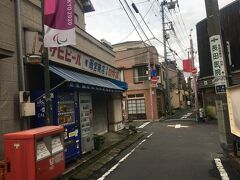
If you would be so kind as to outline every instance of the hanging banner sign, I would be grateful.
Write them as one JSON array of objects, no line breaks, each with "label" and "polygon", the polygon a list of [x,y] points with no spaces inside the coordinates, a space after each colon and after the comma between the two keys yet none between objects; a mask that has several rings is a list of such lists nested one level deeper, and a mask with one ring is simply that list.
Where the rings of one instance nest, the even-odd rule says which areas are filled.
[{"label": "hanging banner sign", "polygon": [[[120,76],[119,70],[109,65],[94,58],[90,57],[79,51],[71,47],[67,46],[68,47],[54,47],[48,48],[48,50],[49,60],[55,62],[62,64],[85,71],[108,78],[120,80]],[[27,31],[25,34],[26,40],[26,54],[29,55],[41,55],[44,49],[42,37],[36,32],[31,32]]]},{"label": "hanging banner sign", "polygon": [[75,0],[44,0],[44,33],[45,31],[44,40],[44,46],[47,47],[57,47],[71,45],[75,45],[76,43],[75,25],[74,20],[74,10]]},{"label": "hanging banner sign", "polygon": [[209,38],[210,44],[211,55],[213,70],[214,75],[215,79],[214,78],[215,86],[215,90],[217,94],[220,93],[226,93],[226,87],[227,83],[226,78],[226,74],[224,62],[223,52],[223,48],[221,43],[221,39],[220,35],[214,35]]}]

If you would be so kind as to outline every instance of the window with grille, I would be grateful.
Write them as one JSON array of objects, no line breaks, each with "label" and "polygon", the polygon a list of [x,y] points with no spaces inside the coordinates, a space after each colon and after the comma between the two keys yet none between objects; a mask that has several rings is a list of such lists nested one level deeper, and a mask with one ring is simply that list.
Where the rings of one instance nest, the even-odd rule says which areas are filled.
[{"label": "window with grille", "polygon": [[146,113],[145,104],[145,99],[131,99],[133,100],[128,100],[128,114],[144,114]]}]

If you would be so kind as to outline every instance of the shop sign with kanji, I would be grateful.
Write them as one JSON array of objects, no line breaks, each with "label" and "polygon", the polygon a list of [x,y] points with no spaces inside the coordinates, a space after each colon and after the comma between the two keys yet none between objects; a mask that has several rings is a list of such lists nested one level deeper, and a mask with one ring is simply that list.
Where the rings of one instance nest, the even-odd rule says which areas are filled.
[{"label": "shop sign with kanji", "polygon": [[216,94],[217,93],[225,93],[226,91],[226,75],[224,61],[222,44],[221,43],[221,39],[220,35],[214,35],[209,38],[210,42],[211,57],[212,61],[213,71],[215,79],[214,78]]}]

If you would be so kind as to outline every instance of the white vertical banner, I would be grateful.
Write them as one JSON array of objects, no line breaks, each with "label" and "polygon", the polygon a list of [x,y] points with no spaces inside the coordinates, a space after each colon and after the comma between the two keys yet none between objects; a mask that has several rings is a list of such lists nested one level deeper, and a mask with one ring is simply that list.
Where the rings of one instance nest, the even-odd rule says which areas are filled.
[{"label": "white vertical banner", "polygon": [[210,44],[211,56],[212,62],[213,72],[215,79],[214,78],[216,94],[217,93],[225,93],[226,91],[226,87],[227,83],[226,78],[226,74],[224,62],[223,52],[223,48],[221,43],[221,39],[220,35],[214,35],[209,38]]}]

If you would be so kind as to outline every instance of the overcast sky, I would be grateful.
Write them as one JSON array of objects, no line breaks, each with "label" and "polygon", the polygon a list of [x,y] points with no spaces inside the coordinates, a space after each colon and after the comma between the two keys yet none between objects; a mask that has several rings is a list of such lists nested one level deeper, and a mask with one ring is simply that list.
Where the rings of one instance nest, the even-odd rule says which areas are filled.
[{"label": "overcast sky", "polygon": [[[113,44],[119,43],[125,41],[140,40],[140,38],[134,29],[134,28],[127,16],[119,1],[119,0],[91,0],[92,3],[96,11],[86,14],[86,28],[89,33],[99,40],[104,39]],[[180,57],[175,57],[177,61],[180,68],[182,67],[180,58],[181,59],[187,58],[187,51],[185,51],[189,46],[189,39],[190,29],[193,29],[193,37],[194,47],[197,52],[196,28],[195,27],[197,23],[206,17],[205,4],[204,0],[179,0],[179,9],[177,6],[175,10],[169,11],[166,8],[166,22],[172,21],[173,22],[177,37],[173,33],[172,31],[169,31],[170,37],[169,41],[171,48],[175,50]],[[157,0],[126,0],[130,5],[134,2],[138,8],[140,12],[153,33],[155,37],[162,41],[162,27],[161,14],[159,5],[162,1],[160,0],[158,5]],[[155,40],[151,40],[152,44],[157,47],[158,52],[161,56],[163,53],[163,48],[162,44]],[[235,0],[218,0],[220,8]],[[153,37],[146,27],[142,21],[141,25],[143,28],[149,39]],[[135,14],[139,21],[141,21],[140,15]],[[143,40],[147,39],[141,33]],[[196,53],[196,64],[198,64],[197,55]],[[124,0],[120,0],[122,1],[124,4]]]}]

